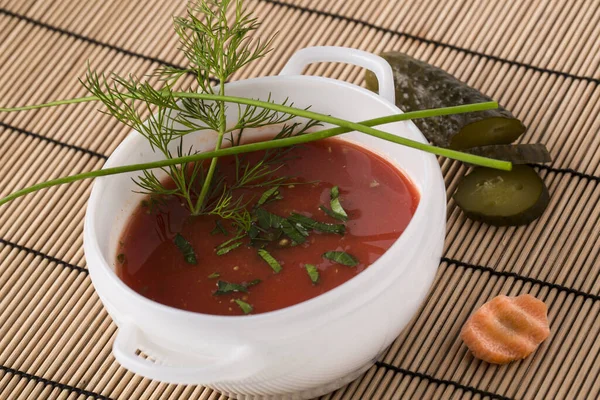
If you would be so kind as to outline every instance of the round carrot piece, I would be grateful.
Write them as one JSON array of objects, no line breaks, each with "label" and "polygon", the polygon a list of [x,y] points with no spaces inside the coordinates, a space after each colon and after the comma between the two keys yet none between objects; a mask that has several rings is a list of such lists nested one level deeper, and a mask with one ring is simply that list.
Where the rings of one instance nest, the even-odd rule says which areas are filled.
[{"label": "round carrot piece", "polygon": [[545,303],[528,294],[524,294],[516,297],[498,296],[486,303],[473,313],[462,328],[460,337],[475,357],[490,363],[503,364],[526,358],[548,337],[550,333],[547,315],[547,307]]}]

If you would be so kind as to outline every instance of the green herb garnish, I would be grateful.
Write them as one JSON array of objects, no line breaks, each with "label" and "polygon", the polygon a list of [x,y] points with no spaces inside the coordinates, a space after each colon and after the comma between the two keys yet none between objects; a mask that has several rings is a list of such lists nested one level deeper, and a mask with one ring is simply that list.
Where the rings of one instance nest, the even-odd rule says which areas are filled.
[{"label": "green herb garnish", "polygon": [[226,236],[228,236],[229,232],[224,228],[219,220],[216,220],[215,223],[215,227],[210,233],[210,235],[215,235],[220,233]]},{"label": "green herb garnish", "polygon": [[257,238],[260,234],[262,230],[254,224],[252,224],[248,232],[247,233],[250,239],[253,240]]},{"label": "green herb garnish", "polygon": [[125,254],[123,253],[119,253],[117,256],[117,261],[121,264],[123,264],[124,263],[126,258],[125,259]]},{"label": "green herb garnish", "polygon": [[[255,279],[247,283],[238,284],[225,281],[221,280],[217,281],[217,290],[212,294],[217,295],[222,295],[241,292],[243,293],[247,293],[249,288],[258,284],[262,282],[260,279]],[[208,277],[210,278],[215,277],[212,275],[221,275],[215,273]]]},{"label": "green herb garnish", "polygon": [[341,251],[328,251],[321,256],[324,258],[333,261],[340,264],[348,266],[353,267],[359,264],[359,261],[353,256],[345,252]]},{"label": "green herb garnish", "polygon": [[347,218],[347,214],[341,205],[339,197],[340,195],[339,187],[338,186],[334,186],[333,188],[332,186],[330,197],[331,197],[331,201],[330,206],[331,204],[332,211],[338,214],[343,215]]},{"label": "green herb garnish", "polygon": [[316,266],[311,264],[305,264],[305,267],[308,274],[313,284],[317,284],[320,278],[318,270]]},{"label": "green herb garnish", "polygon": [[174,237],[174,242],[177,247],[183,255],[186,262],[189,264],[197,265],[197,260],[196,255],[192,246],[181,234],[176,234],[175,239]]},{"label": "green herb garnish", "polygon": [[326,214],[333,218],[344,221],[347,221],[348,217],[347,213],[343,208],[340,201],[339,195],[340,195],[338,186],[334,186],[331,190],[330,197],[330,205],[331,209],[328,208],[322,205],[320,207]]},{"label": "green herb garnish", "polygon": [[345,221],[345,219],[343,219],[343,217],[335,213],[330,209],[327,207],[323,205],[322,205],[318,207],[329,216],[335,219]]},{"label": "green herb garnish", "polygon": [[309,228],[304,226],[303,224],[296,222],[292,220],[288,219],[288,223],[289,221],[293,227],[302,235],[305,237],[308,237],[309,235]]},{"label": "green herb garnish", "polygon": [[254,286],[262,282],[260,279],[255,279],[251,281],[244,285],[248,288],[252,286]]},{"label": "green herb garnish", "polygon": [[313,219],[297,213],[292,213],[288,219],[296,223],[298,223],[309,229],[312,229],[324,233],[334,233],[342,235],[346,234],[345,233],[345,226],[342,224],[333,224],[320,222]]},{"label": "green herb garnish", "polygon": [[259,234],[254,236],[250,235],[251,240],[250,244],[255,247],[259,247],[263,246],[266,242],[270,242],[275,241],[279,239],[284,232],[280,229],[274,229],[266,231],[259,231]]},{"label": "green herb garnish", "polygon": [[306,242],[306,236],[308,236],[308,232],[304,229],[300,232],[294,224],[285,219],[281,221],[281,226],[283,233],[287,236],[296,244],[300,244]]},{"label": "green herb garnish", "polygon": [[247,286],[242,284],[231,283],[226,281],[219,280],[217,283],[217,289],[214,293],[214,295],[221,295],[239,292],[247,293],[248,291]]},{"label": "green herb garnish", "polygon": [[241,246],[242,246],[243,242],[239,241],[238,241],[222,247],[217,248],[216,254],[220,256],[224,255],[237,248]]},{"label": "green herb garnish", "polygon": [[279,186],[275,186],[267,190],[262,194],[257,203],[258,206],[263,205],[269,201],[272,200],[277,199],[279,194]]},{"label": "green herb garnish", "polygon": [[164,204],[164,201],[163,201],[159,199],[155,196],[151,195],[148,199],[143,199],[141,202],[141,207],[146,209],[146,214],[151,214],[155,212],[160,206]]},{"label": "green herb garnish", "polygon": [[283,233],[298,243],[304,242],[304,234],[307,234],[306,230],[302,227],[300,227],[301,231],[285,218],[269,212],[264,209],[259,207],[254,210],[254,214],[257,225],[251,227],[251,230],[248,232],[251,240],[251,244],[255,246],[259,245],[259,242],[269,242],[278,240]]},{"label": "green herb garnish", "polygon": [[247,315],[253,311],[253,307],[251,305],[240,299],[235,299],[236,304],[240,307],[243,313]]},{"label": "green herb garnish", "polygon": [[247,235],[243,232],[239,232],[235,237],[225,241],[219,245],[215,249],[218,255],[228,254],[231,250],[236,249],[242,245],[241,239],[242,239]]},{"label": "green herb garnish", "polygon": [[220,277],[220,274],[216,272],[215,272],[208,275],[208,279],[215,279]]},{"label": "green herb garnish", "polygon": [[265,261],[266,261],[275,273],[279,273],[282,269],[282,267],[280,264],[267,250],[263,249],[259,249],[258,251],[258,255]]},{"label": "green herb garnish", "polygon": [[263,229],[277,228],[281,228],[281,225],[285,218],[279,216],[271,213],[267,211],[262,208],[258,208],[254,211],[256,216],[258,225]]}]

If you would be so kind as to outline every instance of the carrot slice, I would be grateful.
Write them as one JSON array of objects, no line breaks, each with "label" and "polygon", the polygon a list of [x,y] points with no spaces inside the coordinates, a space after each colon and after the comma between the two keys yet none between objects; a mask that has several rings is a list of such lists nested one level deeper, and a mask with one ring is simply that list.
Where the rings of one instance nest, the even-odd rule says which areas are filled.
[{"label": "carrot slice", "polygon": [[486,303],[473,313],[462,328],[460,337],[475,357],[494,364],[503,364],[525,358],[535,351],[538,346],[548,337],[550,333],[547,315],[547,307],[545,303],[528,294],[524,294],[516,297],[498,296]]}]

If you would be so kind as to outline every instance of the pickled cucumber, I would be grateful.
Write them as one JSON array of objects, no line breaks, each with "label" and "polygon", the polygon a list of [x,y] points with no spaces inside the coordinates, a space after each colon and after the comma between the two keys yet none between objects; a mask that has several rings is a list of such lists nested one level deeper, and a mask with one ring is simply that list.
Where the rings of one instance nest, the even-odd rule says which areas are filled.
[{"label": "pickled cucumber", "polygon": [[485,222],[491,225],[502,226],[510,225],[512,226],[528,224],[542,215],[549,202],[549,195],[547,187],[533,168],[525,165],[515,165],[511,171],[501,171],[482,167],[478,167],[462,179],[454,195],[454,199],[459,207],[465,212],[466,216],[474,220]]},{"label": "pickled cucumber", "polygon": [[492,145],[472,148],[467,150],[467,152],[476,155],[510,162],[514,164],[545,163],[551,162],[552,158],[545,145],[540,143],[536,143],[534,144],[522,144],[500,145]]},{"label": "pickled cucumber", "polygon": [[[489,101],[492,99],[462,82],[443,70],[399,52],[389,52],[381,54],[392,66],[395,81],[396,105],[405,112]],[[512,143],[526,130],[525,126],[506,109],[499,107],[498,109],[469,113],[413,120],[428,140],[438,146],[461,150],[481,146]],[[374,91],[378,90],[377,80],[373,73],[367,70],[366,77],[367,88]]]}]

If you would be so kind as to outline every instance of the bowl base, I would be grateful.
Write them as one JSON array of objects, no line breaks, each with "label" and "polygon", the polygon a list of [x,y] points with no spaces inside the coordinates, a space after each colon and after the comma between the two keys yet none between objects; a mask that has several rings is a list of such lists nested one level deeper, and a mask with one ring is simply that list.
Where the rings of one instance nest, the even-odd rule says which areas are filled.
[{"label": "bowl base", "polygon": [[208,387],[222,394],[226,395],[232,399],[241,400],[306,400],[313,399],[332,392],[352,382],[368,370],[374,364],[374,360],[369,362],[346,376],[327,383],[316,388],[312,388],[304,391],[285,394],[253,395],[237,394],[229,392],[225,390],[221,390],[217,387]]}]

